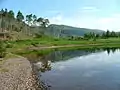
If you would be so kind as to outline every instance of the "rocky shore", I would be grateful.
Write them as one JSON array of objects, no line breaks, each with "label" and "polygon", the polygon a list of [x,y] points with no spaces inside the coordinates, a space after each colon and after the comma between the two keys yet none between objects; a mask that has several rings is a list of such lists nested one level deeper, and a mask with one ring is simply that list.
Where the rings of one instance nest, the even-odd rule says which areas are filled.
[{"label": "rocky shore", "polygon": [[13,58],[6,60],[0,61],[0,90],[42,90],[39,84],[37,75],[36,74],[33,69],[33,67],[27,59],[22,57],[16,57],[18,58]]}]

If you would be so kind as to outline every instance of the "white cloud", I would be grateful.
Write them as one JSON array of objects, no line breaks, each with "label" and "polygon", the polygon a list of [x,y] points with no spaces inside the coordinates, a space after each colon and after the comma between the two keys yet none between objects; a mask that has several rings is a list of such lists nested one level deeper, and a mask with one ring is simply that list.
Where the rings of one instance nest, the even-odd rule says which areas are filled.
[{"label": "white cloud", "polygon": [[82,9],[83,12],[93,12],[98,11],[100,10],[96,7],[88,6],[84,7]]},{"label": "white cloud", "polygon": [[50,22],[53,24],[62,24],[63,16],[60,14],[59,14],[55,16],[51,18],[50,17]]},{"label": "white cloud", "polygon": [[120,21],[120,14],[114,14],[114,15],[104,18],[100,18],[98,21],[98,22],[101,26],[101,28],[108,29],[116,31],[120,31],[120,23],[119,25]]},{"label": "white cloud", "polygon": [[[112,31],[112,30],[115,31],[120,31],[120,23],[119,25],[120,19],[120,13],[117,13],[110,16],[110,15],[107,17],[97,17],[87,14],[89,15],[81,15],[81,13],[76,13],[74,17],[74,15],[70,17],[68,17],[70,16],[66,17],[62,14],[58,14],[55,16],[51,18],[50,17],[50,22],[53,24],[63,24],[72,26],[84,28],[99,29],[106,30],[108,29]],[[91,8],[89,7],[90,8],[86,7],[86,8],[84,6],[84,9],[93,9],[91,6]]]}]

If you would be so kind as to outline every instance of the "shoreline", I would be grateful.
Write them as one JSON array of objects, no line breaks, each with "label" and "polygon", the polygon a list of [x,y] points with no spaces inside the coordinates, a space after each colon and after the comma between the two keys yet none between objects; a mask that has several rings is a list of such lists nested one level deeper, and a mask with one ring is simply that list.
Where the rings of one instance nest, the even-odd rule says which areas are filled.
[{"label": "shoreline", "polygon": [[32,70],[32,77],[33,77],[35,82],[33,83],[35,86],[36,90],[47,90],[47,86],[45,86],[45,85],[41,80],[40,82],[40,77],[38,75],[38,70],[36,66],[32,63],[31,62]]},{"label": "shoreline", "polygon": [[[111,43],[106,45],[102,44],[90,44],[82,45],[84,44],[78,45],[73,45],[75,44],[70,45],[66,45],[56,46],[49,46],[45,47],[47,46],[39,47],[40,46],[34,47],[28,47],[25,49],[30,51],[31,49],[31,51],[34,50],[41,50],[54,49],[63,48],[67,48],[78,47],[82,49],[83,48],[88,48],[95,47],[99,48],[104,47],[117,47],[116,48],[120,47],[120,44],[116,44],[118,45],[115,44],[117,43]],[[112,45],[117,45],[115,46]]]}]

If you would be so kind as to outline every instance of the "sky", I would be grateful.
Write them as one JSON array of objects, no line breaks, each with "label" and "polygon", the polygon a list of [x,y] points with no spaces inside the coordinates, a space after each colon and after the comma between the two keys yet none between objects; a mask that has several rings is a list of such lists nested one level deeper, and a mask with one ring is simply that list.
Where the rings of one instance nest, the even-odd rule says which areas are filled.
[{"label": "sky", "polygon": [[111,31],[120,31],[120,0],[0,0],[0,9],[5,8],[9,9],[8,10],[12,9],[13,11],[17,13],[18,10],[22,11],[24,15],[32,13],[38,16],[38,17],[42,17],[47,18],[49,19],[51,24],[61,24],[78,27],[83,28],[100,29],[105,30],[109,29]]}]

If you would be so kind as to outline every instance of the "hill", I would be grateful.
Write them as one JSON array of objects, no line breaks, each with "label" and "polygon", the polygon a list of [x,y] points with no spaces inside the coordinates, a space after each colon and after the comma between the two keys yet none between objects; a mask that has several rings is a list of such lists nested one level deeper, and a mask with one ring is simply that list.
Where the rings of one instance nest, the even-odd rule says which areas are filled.
[{"label": "hill", "polygon": [[93,32],[97,34],[100,34],[104,32],[103,30],[94,29],[80,28],[70,26],[62,25],[51,24],[47,29],[47,32],[45,33],[55,36],[72,36],[70,35],[75,36],[82,36],[86,33],[90,33],[91,32],[92,33]]}]

